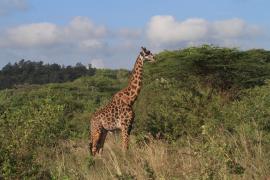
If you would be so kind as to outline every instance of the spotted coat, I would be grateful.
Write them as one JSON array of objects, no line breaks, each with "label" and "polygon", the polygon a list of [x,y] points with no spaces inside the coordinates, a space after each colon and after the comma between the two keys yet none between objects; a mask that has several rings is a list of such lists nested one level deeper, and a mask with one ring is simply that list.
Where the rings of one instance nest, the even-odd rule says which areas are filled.
[{"label": "spotted coat", "polygon": [[101,108],[92,115],[90,122],[91,126],[90,131],[90,151],[94,156],[98,151],[98,154],[102,152],[103,147],[108,131],[113,131],[119,129],[121,130],[122,140],[122,146],[123,150],[128,150],[128,141],[135,115],[132,109],[132,106],[136,100],[139,94],[141,88],[142,82],[143,65],[144,61],[148,61],[152,62],[154,61],[154,57],[152,53],[144,48],[142,50],[137,58],[128,86],[115,94],[110,102],[105,106]]}]

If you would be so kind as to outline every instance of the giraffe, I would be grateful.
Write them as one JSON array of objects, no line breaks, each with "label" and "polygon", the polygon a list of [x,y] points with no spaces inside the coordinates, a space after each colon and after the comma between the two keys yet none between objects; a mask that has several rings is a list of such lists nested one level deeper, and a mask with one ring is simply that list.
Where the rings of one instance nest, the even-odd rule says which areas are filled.
[{"label": "giraffe", "polygon": [[115,94],[110,102],[105,106],[101,108],[92,115],[90,122],[91,126],[90,131],[90,143],[89,145],[91,154],[94,155],[97,153],[102,154],[103,147],[108,131],[113,131],[119,129],[121,130],[122,142],[122,147],[123,151],[127,151],[128,147],[129,136],[131,131],[135,115],[132,109],[132,107],[138,96],[142,85],[143,65],[145,61],[155,62],[154,55],[150,51],[143,47],[141,47],[141,51],[138,56],[133,69],[132,74],[127,87],[124,88]]}]

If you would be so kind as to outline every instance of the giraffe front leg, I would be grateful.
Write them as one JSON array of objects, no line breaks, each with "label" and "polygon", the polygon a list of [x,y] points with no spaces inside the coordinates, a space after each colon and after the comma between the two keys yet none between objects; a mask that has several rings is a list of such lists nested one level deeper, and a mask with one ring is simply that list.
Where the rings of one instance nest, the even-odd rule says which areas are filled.
[{"label": "giraffe front leg", "polygon": [[128,150],[129,137],[128,128],[124,128],[121,130],[122,140],[122,148],[124,152]]},{"label": "giraffe front leg", "polygon": [[122,147],[123,151],[127,151],[129,147],[129,138],[132,127],[132,124],[127,124],[127,125],[123,127],[121,131],[122,139]]},{"label": "giraffe front leg", "polygon": [[124,110],[123,114],[124,116],[121,120],[121,127],[122,143],[122,147],[123,151],[127,151],[129,146],[129,138],[132,127],[133,122],[134,118],[134,114],[131,108],[132,107],[126,107],[127,111],[125,112]]},{"label": "giraffe front leg", "polygon": [[91,133],[91,143],[90,141],[91,148],[91,152],[94,157],[98,149],[98,142],[100,141],[101,135],[101,130],[97,129],[92,132]]}]

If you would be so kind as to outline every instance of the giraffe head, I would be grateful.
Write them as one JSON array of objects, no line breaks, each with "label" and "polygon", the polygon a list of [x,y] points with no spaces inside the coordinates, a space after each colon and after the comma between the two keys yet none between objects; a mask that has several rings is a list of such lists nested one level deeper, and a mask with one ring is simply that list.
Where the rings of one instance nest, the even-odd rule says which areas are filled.
[{"label": "giraffe head", "polygon": [[144,47],[141,47],[142,51],[141,49],[140,55],[141,59],[147,61],[151,62],[155,62],[155,58],[153,54],[148,50]]}]

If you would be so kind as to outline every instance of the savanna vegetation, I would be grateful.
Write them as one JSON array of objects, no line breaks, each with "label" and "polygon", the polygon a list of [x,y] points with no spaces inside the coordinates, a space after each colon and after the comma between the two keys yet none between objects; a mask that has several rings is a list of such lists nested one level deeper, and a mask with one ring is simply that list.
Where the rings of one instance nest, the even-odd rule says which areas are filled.
[{"label": "savanna vegetation", "polygon": [[102,156],[93,158],[88,153],[88,130],[90,116],[97,108],[108,102],[113,94],[128,84],[130,72],[126,70],[97,70],[92,74],[85,74],[81,77],[71,82],[38,85],[33,82],[0,91],[0,179],[159,179],[266,179],[270,177],[270,51],[256,49],[244,51],[235,49],[206,46],[194,47],[173,51],[163,51],[157,55],[157,62],[153,64],[145,64],[143,86],[141,93],[134,107],[136,117],[129,150],[126,154],[122,153],[120,144],[121,140],[117,133],[109,134]]}]

